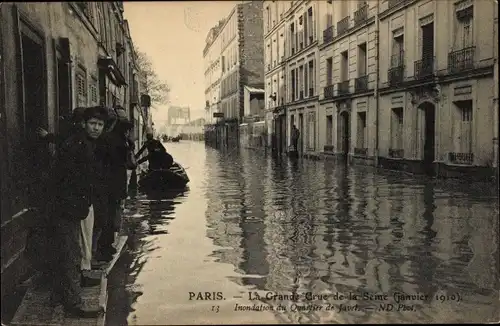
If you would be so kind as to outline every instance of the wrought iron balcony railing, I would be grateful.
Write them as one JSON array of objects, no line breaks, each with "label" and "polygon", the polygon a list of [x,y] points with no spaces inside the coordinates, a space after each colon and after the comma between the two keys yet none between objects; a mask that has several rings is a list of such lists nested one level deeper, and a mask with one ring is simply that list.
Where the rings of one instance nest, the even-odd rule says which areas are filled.
[{"label": "wrought iron balcony railing", "polygon": [[391,149],[393,148],[389,149],[389,157],[394,158],[403,158],[404,156],[404,150],[402,149]]},{"label": "wrought iron balcony railing", "polygon": [[333,85],[329,85],[325,87],[324,88],[324,98],[333,98],[334,96],[334,85],[332,84]]},{"label": "wrought iron balcony railing", "polygon": [[449,161],[454,164],[458,164],[471,165],[473,164],[474,157],[474,153],[464,153],[450,152],[449,155]]},{"label": "wrought iron balcony railing", "polygon": [[392,68],[388,70],[388,80],[389,86],[396,86],[402,83],[404,79],[404,66],[400,66],[398,67]]},{"label": "wrought iron balcony railing", "polygon": [[475,46],[471,46],[460,50],[449,53],[448,58],[448,67],[449,73],[455,73],[471,69],[474,67],[475,51]]},{"label": "wrought iron balcony railing", "polygon": [[367,154],[367,148],[354,148],[354,154],[357,155],[362,156],[366,156]]},{"label": "wrought iron balcony railing", "polygon": [[323,39],[324,43],[327,43],[333,40],[334,36],[334,26],[329,26],[328,28],[323,31]]},{"label": "wrought iron balcony railing", "polygon": [[406,0],[389,0],[388,3],[388,5],[389,9],[394,7],[398,5],[398,4],[403,2]]},{"label": "wrought iron balcony railing", "polygon": [[337,22],[337,35],[339,36],[345,33],[349,28],[349,26],[350,16],[348,16]]},{"label": "wrought iron balcony railing", "polygon": [[355,26],[357,26],[361,24],[368,19],[368,8],[369,8],[368,4],[365,4],[356,11],[354,13],[354,20]]},{"label": "wrought iron balcony railing", "polygon": [[349,80],[341,82],[340,81],[337,85],[337,92],[339,96],[349,94]]},{"label": "wrought iron balcony railing", "polygon": [[362,76],[355,79],[355,92],[360,92],[369,90],[368,89],[368,76],[366,75],[364,76]]},{"label": "wrought iron balcony railing", "polygon": [[418,80],[425,79],[433,76],[434,72],[434,58],[432,57],[428,57],[414,62],[414,70],[415,78]]}]

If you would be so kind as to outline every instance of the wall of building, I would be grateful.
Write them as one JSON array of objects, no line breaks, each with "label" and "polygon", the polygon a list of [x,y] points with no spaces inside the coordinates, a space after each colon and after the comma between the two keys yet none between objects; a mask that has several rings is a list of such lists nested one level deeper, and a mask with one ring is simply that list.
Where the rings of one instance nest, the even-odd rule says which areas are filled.
[{"label": "wall of building", "polygon": [[[122,30],[115,28],[120,22],[121,12],[115,2],[105,4],[89,3],[4,3],[0,8],[0,26],[2,58],[0,63],[3,68],[1,98],[5,103],[0,119],[2,156],[1,175],[1,231],[2,297],[13,289],[28,271],[29,263],[25,254],[29,228],[43,222],[40,210],[46,199],[41,195],[49,193],[46,187],[55,148],[36,143],[35,129],[39,126],[58,134],[60,117],[69,114],[76,105],[88,106],[98,104],[112,96],[120,99],[116,104],[126,105],[128,100],[124,89],[119,87],[104,95],[99,86],[98,55],[111,55],[119,69],[123,69],[126,77],[127,57],[113,53],[117,42],[123,42]],[[109,42],[102,44],[98,43],[100,33],[105,33]],[[109,14],[118,9],[113,15],[101,16],[103,9]],[[30,49],[39,48],[40,58]],[[40,76],[29,75],[36,72],[36,68],[40,68]],[[68,77],[66,81],[61,78],[64,74]],[[30,54],[20,55],[23,51]],[[20,40],[17,35],[23,35]]]}]

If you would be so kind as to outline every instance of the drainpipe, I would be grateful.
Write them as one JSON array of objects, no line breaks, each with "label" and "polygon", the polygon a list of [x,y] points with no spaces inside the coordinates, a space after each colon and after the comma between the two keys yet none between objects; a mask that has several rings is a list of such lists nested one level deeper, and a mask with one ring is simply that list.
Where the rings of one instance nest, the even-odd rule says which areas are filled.
[{"label": "drainpipe", "polygon": [[380,80],[379,75],[379,58],[380,60],[379,53],[379,20],[380,6],[381,5],[377,4],[377,9],[375,19],[375,43],[376,53],[375,57],[376,75],[376,81],[374,89],[375,105],[375,110],[376,114],[375,121],[376,132],[375,139],[375,149],[374,156],[375,156],[374,163],[377,168],[379,164],[379,84]]}]

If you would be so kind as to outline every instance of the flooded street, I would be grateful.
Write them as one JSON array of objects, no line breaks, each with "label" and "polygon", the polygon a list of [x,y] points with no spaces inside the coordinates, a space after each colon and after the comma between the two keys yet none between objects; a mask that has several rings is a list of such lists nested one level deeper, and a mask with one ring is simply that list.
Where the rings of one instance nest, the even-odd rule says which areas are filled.
[{"label": "flooded street", "polygon": [[[168,151],[186,168],[191,180],[189,191],[174,198],[160,198],[143,194],[132,195],[126,202],[126,222],[129,234],[128,250],[118,262],[109,280],[108,325],[142,325],[288,323],[477,322],[498,321],[500,316],[498,292],[498,208],[496,190],[490,185],[439,181],[361,166],[345,166],[326,161],[276,159],[253,151],[223,153],[207,147],[202,142],[165,143]],[[217,300],[195,300],[205,298],[205,291]],[[267,311],[247,311],[245,307]]]}]

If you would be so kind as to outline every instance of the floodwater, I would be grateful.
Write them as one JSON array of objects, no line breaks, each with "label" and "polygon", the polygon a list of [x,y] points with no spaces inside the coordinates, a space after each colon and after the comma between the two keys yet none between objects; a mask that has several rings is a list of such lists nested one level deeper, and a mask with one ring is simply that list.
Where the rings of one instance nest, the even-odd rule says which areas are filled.
[{"label": "floodwater", "polygon": [[174,198],[164,198],[143,194],[131,195],[126,204],[126,219],[129,235],[129,246],[109,278],[108,325],[246,324],[251,323],[372,323],[489,322],[500,320],[499,296],[498,201],[496,190],[489,184],[475,184],[458,181],[439,181],[360,166],[347,166],[324,161],[276,159],[251,150],[223,153],[205,146],[200,142],[166,143],[176,160],[186,167],[191,180],[190,189]]}]

